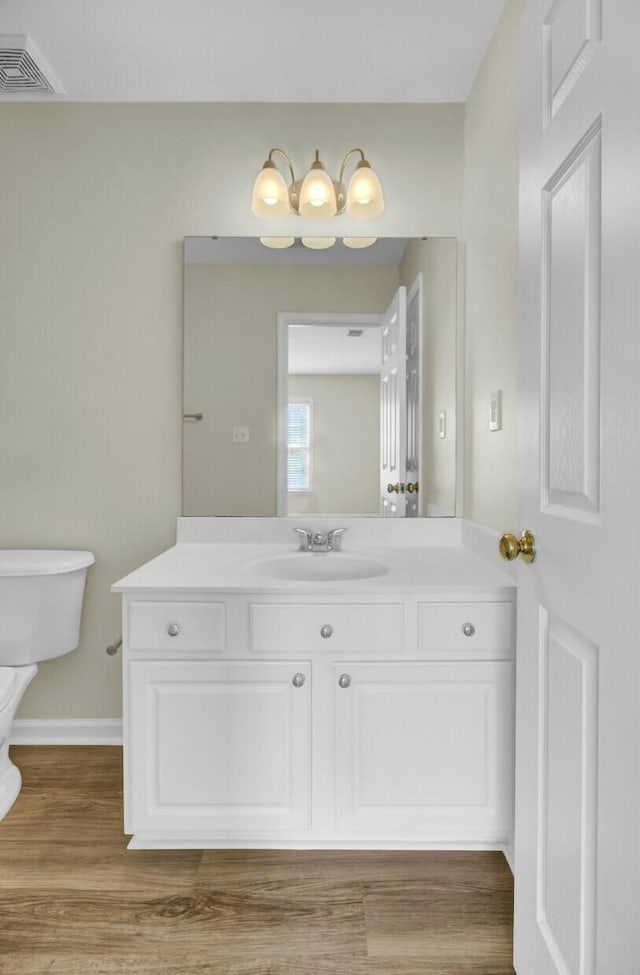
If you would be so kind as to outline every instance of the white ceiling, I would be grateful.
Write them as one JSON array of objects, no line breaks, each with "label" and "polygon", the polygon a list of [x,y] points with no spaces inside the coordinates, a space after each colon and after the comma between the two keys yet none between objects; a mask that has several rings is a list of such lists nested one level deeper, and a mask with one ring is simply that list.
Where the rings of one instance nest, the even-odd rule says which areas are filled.
[{"label": "white ceiling", "polygon": [[[379,375],[381,362],[381,336],[379,327],[365,327],[347,323],[343,325],[301,326],[290,326],[288,332],[288,374],[372,374]],[[362,336],[349,338],[348,331],[355,328],[362,328]]]},{"label": "white ceiling", "polygon": [[408,242],[408,238],[380,238],[370,247],[359,249],[345,247],[339,237],[332,247],[318,250],[305,247],[298,238],[292,247],[284,249],[273,249],[262,245],[258,237],[197,237],[191,236],[184,239],[184,262],[188,264],[247,265],[257,264],[290,265],[365,265],[400,265]]},{"label": "white ceiling", "polygon": [[91,102],[411,102],[460,102],[466,99],[502,9],[505,0],[295,0],[40,0],[0,0],[0,34],[28,34],[62,85],[67,95],[0,95],[1,101],[62,99]]}]

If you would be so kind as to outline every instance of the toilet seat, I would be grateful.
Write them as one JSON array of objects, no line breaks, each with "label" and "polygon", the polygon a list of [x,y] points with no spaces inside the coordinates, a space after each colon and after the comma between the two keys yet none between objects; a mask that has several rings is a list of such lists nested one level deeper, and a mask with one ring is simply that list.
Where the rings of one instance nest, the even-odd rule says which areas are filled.
[{"label": "toilet seat", "polygon": [[13,694],[17,678],[16,669],[12,667],[0,667],[0,712],[4,708]]}]

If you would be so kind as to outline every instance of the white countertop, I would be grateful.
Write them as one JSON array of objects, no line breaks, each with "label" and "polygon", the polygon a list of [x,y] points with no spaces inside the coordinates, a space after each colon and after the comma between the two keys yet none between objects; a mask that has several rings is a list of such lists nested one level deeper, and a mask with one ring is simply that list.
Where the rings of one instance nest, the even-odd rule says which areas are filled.
[{"label": "white countertop", "polygon": [[115,583],[111,591],[126,593],[137,591],[172,592],[232,592],[295,593],[308,595],[345,594],[405,593],[429,590],[459,591],[466,589],[511,595],[515,587],[512,577],[478,556],[462,545],[397,547],[387,546],[350,547],[346,541],[342,552],[318,553],[300,553],[298,558],[338,560],[351,557],[377,560],[389,568],[385,574],[367,578],[324,581],[305,581],[276,578],[269,573],[269,559],[294,555],[295,548],[290,541],[286,544],[261,544],[220,542],[192,543],[181,542]]}]

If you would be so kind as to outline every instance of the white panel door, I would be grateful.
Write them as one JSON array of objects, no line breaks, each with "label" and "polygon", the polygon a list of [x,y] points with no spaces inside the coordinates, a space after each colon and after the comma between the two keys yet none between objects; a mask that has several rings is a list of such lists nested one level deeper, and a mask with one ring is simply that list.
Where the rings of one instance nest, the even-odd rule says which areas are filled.
[{"label": "white panel door", "polygon": [[380,397],[381,447],[381,473],[380,477],[381,513],[384,517],[401,517],[405,516],[406,500],[404,492],[406,471],[406,288],[399,287],[382,321],[381,328],[382,355]]},{"label": "white panel door", "polygon": [[639,594],[640,410],[640,57],[640,4],[634,0],[529,0],[524,16],[521,51],[521,379],[520,528],[533,530],[537,545],[536,561],[518,567],[515,965],[518,975],[636,975],[640,970],[640,866],[637,837],[640,820],[640,654],[636,608]]},{"label": "white panel door", "polygon": [[407,297],[406,331],[406,454],[405,475],[407,483],[406,500],[406,517],[417,517],[421,514],[419,495],[421,440],[422,436],[420,370],[421,354],[422,286],[423,278],[421,272],[412,285]]},{"label": "white panel door", "polygon": [[309,827],[310,747],[310,665],[306,662],[144,662],[129,664],[129,695],[135,706],[130,712],[128,749],[131,765],[130,781],[135,782],[136,794],[126,797],[128,830],[223,830],[232,834],[244,830],[301,829]]},{"label": "white panel door", "polygon": [[336,781],[338,831],[364,835],[380,833],[408,841],[413,838],[506,841],[511,824],[513,772],[513,664],[508,662],[456,663],[400,663],[377,664],[345,663],[334,666],[337,754]]}]

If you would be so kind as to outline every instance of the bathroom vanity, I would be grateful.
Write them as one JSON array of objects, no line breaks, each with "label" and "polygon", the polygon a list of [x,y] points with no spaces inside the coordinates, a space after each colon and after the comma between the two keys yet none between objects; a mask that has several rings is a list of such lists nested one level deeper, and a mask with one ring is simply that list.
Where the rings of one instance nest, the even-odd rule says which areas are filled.
[{"label": "bathroom vanity", "polygon": [[123,594],[125,823],[133,848],[506,848],[512,831],[515,590],[511,578],[462,546],[459,520],[404,522],[338,519],[347,530],[342,552],[296,552],[295,523],[280,519],[180,519],[177,545],[113,586]]}]

